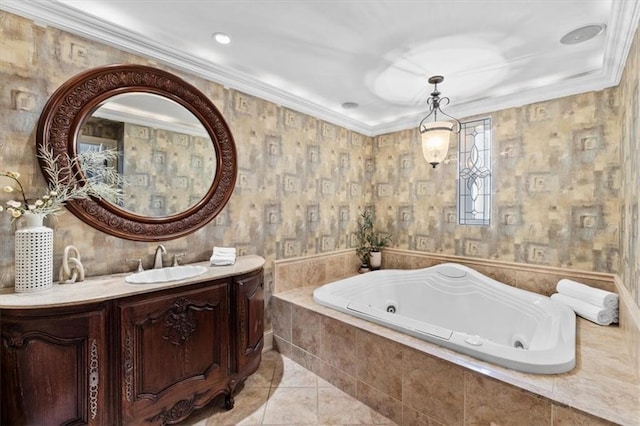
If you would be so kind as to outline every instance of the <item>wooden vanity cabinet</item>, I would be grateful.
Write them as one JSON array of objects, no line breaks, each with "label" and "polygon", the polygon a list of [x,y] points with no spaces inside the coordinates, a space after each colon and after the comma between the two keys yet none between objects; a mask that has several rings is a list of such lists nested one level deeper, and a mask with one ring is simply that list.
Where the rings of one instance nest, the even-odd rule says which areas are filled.
[{"label": "wooden vanity cabinet", "polygon": [[233,288],[235,305],[234,318],[236,332],[233,336],[232,342],[235,346],[234,372],[241,378],[245,377],[254,372],[259,366],[263,347],[264,321],[264,281],[262,271],[257,271],[234,280]]},{"label": "wooden vanity cabinet", "polygon": [[117,298],[93,304],[80,304],[56,308],[0,309],[1,350],[1,425],[127,425],[131,424],[160,425],[178,423],[219,395],[224,395],[225,406],[229,409],[234,405],[233,393],[259,366],[263,344],[264,303],[263,272],[262,268],[244,274]]},{"label": "wooden vanity cabinet", "polygon": [[106,327],[107,309],[106,305],[99,305],[33,310],[3,310],[0,315],[1,344],[1,425],[44,425],[77,424],[100,425],[111,424],[108,394],[110,393],[108,350]]},{"label": "wooden vanity cabinet", "polygon": [[192,287],[188,290],[180,289],[118,301],[117,311],[120,322],[121,398],[123,423],[173,424],[188,416],[192,411],[205,405],[221,392],[230,395],[228,385],[228,366],[229,317],[228,294],[230,281],[220,280]]},{"label": "wooden vanity cabinet", "polygon": [[264,278],[262,273],[259,271],[234,280],[233,290],[235,293],[236,309],[234,309],[234,317],[237,332],[234,336],[236,348],[235,371],[241,373],[255,368],[256,359],[260,360],[260,356],[262,352],[264,331]]}]

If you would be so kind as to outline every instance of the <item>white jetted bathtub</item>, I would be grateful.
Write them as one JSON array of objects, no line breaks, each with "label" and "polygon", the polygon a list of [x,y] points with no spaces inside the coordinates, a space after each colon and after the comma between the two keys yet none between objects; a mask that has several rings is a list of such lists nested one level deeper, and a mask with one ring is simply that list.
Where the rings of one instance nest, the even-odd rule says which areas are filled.
[{"label": "white jetted bathtub", "polygon": [[572,310],[544,296],[512,287],[494,280],[470,268],[458,264],[449,263],[418,270],[382,270],[359,275],[324,285],[314,291],[314,302],[388,327],[498,365],[529,373],[550,374],[571,371],[575,365],[575,315]]}]

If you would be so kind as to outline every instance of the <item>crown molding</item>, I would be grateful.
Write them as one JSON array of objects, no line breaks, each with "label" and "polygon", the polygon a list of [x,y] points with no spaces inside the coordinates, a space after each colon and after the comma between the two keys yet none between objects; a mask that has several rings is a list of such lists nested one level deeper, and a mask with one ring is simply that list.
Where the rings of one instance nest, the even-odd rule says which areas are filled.
[{"label": "crown molding", "polygon": [[605,49],[605,55],[603,67],[605,76],[609,78],[608,82],[611,87],[619,84],[623,73],[631,46],[640,21],[640,1],[630,1],[614,0],[613,4],[611,20],[608,26],[617,29],[615,33],[618,37],[612,36],[608,37]]},{"label": "crown molding", "polygon": [[[375,136],[416,127],[424,114],[417,114],[378,125],[371,125],[351,118],[323,106],[259,81],[249,76],[191,56],[171,47],[142,38],[126,29],[85,14],[62,3],[54,2],[33,2],[21,0],[3,0],[0,4],[0,9],[31,19],[38,25],[47,25],[133,53],[145,56],[175,68],[218,83],[230,88],[277,104],[368,136]],[[607,24],[607,39],[602,71],[540,88],[524,90],[514,94],[456,104],[447,108],[448,113],[458,117],[467,117],[591,91],[599,90],[619,84],[640,18],[640,1],[613,1],[611,19]]]},{"label": "crown molding", "polygon": [[184,52],[139,36],[126,29],[83,13],[62,3],[54,2],[27,2],[23,0],[3,0],[0,4],[0,9],[31,19],[38,25],[49,26],[96,41],[132,53],[148,57],[172,67],[218,83],[224,86],[274,103],[369,136],[374,136],[369,125],[345,116],[321,105],[300,97],[292,95],[280,89],[257,80],[243,73],[225,68],[199,59]]}]

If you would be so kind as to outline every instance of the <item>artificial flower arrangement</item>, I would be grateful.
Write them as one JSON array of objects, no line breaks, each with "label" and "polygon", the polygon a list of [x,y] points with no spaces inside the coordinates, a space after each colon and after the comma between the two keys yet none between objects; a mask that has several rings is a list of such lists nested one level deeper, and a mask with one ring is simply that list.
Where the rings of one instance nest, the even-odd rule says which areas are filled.
[{"label": "artificial flower arrangement", "polygon": [[[116,203],[121,202],[123,181],[121,176],[114,167],[104,166],[116,160],[119,154],[114,150],[105,150],[99,149],[86,151],[72,158],[68,156],[65,162],[58,161],[59,156],[55,156],[52,150],[40,148],[37,156],[42,160],[44,172],[51,178],[48,190],[41,196],[33,200],[27,198],[24,187],[20,181],[20,173],[13,171],[0,172],[0,175],[13,181],[13,185],[7,185],[2,188],[4,192],[18,195],[18,199],[13,199],[6,202],[6,208],[0,205],[0,212],[6,210],[12,217],[12,221],[26,214],[38,214],[43,216],[54,215],[60,212],[67,201],[92,197],[103,199]],[[67,164],[61,167],[61,163]]]}]

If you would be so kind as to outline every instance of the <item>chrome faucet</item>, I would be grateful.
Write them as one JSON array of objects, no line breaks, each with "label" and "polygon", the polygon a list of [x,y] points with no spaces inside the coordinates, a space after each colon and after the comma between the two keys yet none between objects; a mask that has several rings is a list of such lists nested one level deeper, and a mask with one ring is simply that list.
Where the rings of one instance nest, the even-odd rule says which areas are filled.
[{"label": "chrome faucet", "polygon": [[166,249],[163,245],[159,245],[156,249],[155,253],[155,257],[154,268],[155,269],[163,268],[163,255],[167,254],[166,253]]}]

